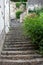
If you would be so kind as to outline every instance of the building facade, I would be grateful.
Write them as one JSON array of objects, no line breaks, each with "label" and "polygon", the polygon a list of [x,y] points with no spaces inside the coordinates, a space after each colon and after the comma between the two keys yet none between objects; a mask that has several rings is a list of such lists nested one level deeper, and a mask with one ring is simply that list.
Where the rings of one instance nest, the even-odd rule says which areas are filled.
[{"label": "building facade", "polygon": [[0,49],[3,42],[4,41],[5,35],[9,30],[9,26],[10,18],[10,13],[9,15],[10,12],[10,8],[9,10],[10,6],[9,7],[10,3],[9,2],[11,1],[7,0],[0,0]]},{"label": "building facade", "polygon": [[28,0],[27,5],[27,13],[29,9],[33,10],[35,6],[37,9],[39,6],[39,8],[43,7],[43,0]]}]

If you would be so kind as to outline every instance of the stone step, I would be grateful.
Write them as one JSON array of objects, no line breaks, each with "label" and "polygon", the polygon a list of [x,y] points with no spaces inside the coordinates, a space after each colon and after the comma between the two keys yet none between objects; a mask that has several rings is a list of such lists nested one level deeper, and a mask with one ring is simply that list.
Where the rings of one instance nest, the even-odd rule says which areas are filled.
[{"label": "stone step", "polygon": [[8,45],[13,46],[21,47],[24,46],[29,46],[27,47],[31,46],[35,46],[36,45],[32,45],[27,43],[28,44],[24,44],[16,43],[18,44],[14,43],[8,43],[10,44],[7,43],[3,46],[10,46]]},{"label": "stone step", "polygon": [[[32,42],[30,41],[28,41],[24,42],[26,41],[22,42],[24,41],[20,42],[19,41],[17,42],[16,41],[14,42],[14,40],[12,40],[12,43],[16,43],[18,44],[19,43],[25,43],[23,44],[27,43],[25,44],[30,43]],[[9,43],[7,42],[11,43],[10,41],[5,41],[5,43]]]},{"label": "stone step", "polygon": [[11,39],[7,38],[9,39],[5,39],[5,43],[7,41],[16,41],[21,42],[19,41],[26,42],[30,40],[28,38],[28,40],[24,38],[20,39],[9,38]]},{"label": "stone step", "polygon": [[23,60],[27,60],[39,58],[39,59],[42,58],[43,58],[41,55],[35,54],[29,54],[27,55],[1,55],[1,59],[5,59],[14,60],[21,60],[19,59]]},{"label": "stone step", "polygon": [[8,48],[4,48],[2,49],[7,51],[10,50],[10,51],[12,50],[16,51],[14,50],[31,50],[35,48],[33,47],[18,47],[10,48],[6,47]]},{"label": "stone step", "polygon": [[[13,37],[6,37],[5,40],[12,40],[10,39],[15,40],[27,40],[26,37],[15,37],[11,36]],[[28,38],[28,40],[29,40],[29,39]]]},{"label": "stone step", "polygon": [[34,50],[29,50],[27,51],[2,51],[1,54],[4,55],[16,55],[20,54],[21,55],[32,54],[36,54],[36,51]]},{"label": "stone step", "polygon": [[23,46],[19,46],[9,45],[11,46],[7,45],[4,45],[4,48],[35,48],[32,46],[26,46],[28,45],[25,46],[21,45]]},{"label": "stone step", "polygon": [[[12,35],[7,35],[5,38],[5,40],[15,39],[16,40],[23,40],[21,39],[25,40],[23,39],[27,40],[27,38],[24,36],[20,34],[18,35],[19,34],[16,34]],[[29,38],[28,38],[29,41],[31,39]]]},{"label": "stone step", "polygon": [[12,40],[5,40],[5,42],[26,42],[28,40],[16,40],[10,39]]},{"label": "stone step", "polygon": [[24,41],[21,42],[17,41],[19,42],[14,42],[12,39],[12,42],[8,41],[3,42],[6,44],[31,44],[31,41],[30,41],[24,42],[26,41],[22,42]]},{"label": "stone step", "polygon": [[12,33],[5,35],[8,37],[9,35],[9,38],[11,34],[12,37],[26,37],[24,35],[18,32],[19,33],[14,32],[16,33]]},{"label": "stone step", "polygon": [[11,30],[13,31],[14,30],[22,30],[22,27],[20,26],[16,27],[12,27],[8,30],[12,31]]},{"label": "stone step", "polygon": [[[11,29],[10,31],[5,35],[14,34],[15,33],[15,34],[20,33],[23,34],[23,32],[21,30],[18,30],[18,29],[17,30],[16,29],[12,31]],[[17,33],[15,33],[16,31]],[[14,33],[13,32],[14,32]]]},{"label": "stone step", "polygon": [[8,48],[12,47],[13,48],[18,47],[16,48],[20,47],[18,48],[25,47],[34,47],[36,45],[30,45],[32,44],[28,45],[30,44],[22,44],[24,45],[20,44],[16,45],[15,43],[14,45],[10,44],[12,45],[6,44],[3,46],[5,48],[10,47]]},{"label": "stone step", "polygon": [[[25,36],[21,34],[21,37],[17,36],[19,37],[15,37],[14,38],[15,34],[8,34],[8,36],[7,34],[5,38],[8,39],[6,38],[13,38],[11,39],[15,38],[13,39],[18,39],[27,38]],[[11,36],[12,36],[13,37],[11,37]]]},{"label": "stone step", "polygon": [[[31,49],[3,49],[3,51],[24,51],[31,50]],[[32,50],[33,50],[34,49],[32,49]]]},{"label": "stone step", "polygon": [[[6,34],[7,37],[10,36],[8,37],[13,36],[13,37],[18,34],[25,37],[24,35],[18,32],[19,33],[14,32],[16,33],[10,33]],[[18,35],[18,37],[19,37],[19,36]]]},{"label": "stone step", "polygon": [[[24,36],[23,32],[20,30],[16,30],[12,31],[12,30],[5,35],[10,35],[8,36],[12,35],[20,33],[20,34]],[[13,32],[14,32],[14,33],[13,34]]]},{"label": "stone step", "polygon": [[33,44],[34,45],[30,44],[26,43],[28,44],[24,43],[26,44],[18,43],[5,43],[4,46],[13,46],[17,47],[15,46],[20,47],[29,46],[27,47],[32,46],[36,46]]},{"label": "stone step", "polygon": [[15,31],[19,31],[23,32],[23,28],[19,26],[17,27],[15,27],[11,29],[8,29],[12,32]]},{"label": "stone step", "polygon": [[38,59],[26,60],[5,60],[7,59],[3,60],[1,58],[0,62],[0,65],[43,65],[43,59],[42,58],[40,59],[36,58]]},{"label": "stone step", "polygon": [[5,60],[7,59],[4,60],[0,59],[0,65],[43,65],[43,59],[41,57],[40,59],[36,58],[38,59],[26,60]]}]

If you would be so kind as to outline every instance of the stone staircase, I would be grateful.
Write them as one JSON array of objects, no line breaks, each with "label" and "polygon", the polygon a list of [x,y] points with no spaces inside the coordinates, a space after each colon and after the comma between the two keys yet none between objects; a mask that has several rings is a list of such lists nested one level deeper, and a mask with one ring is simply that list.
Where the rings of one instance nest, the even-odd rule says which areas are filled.
[{"label": "stone staircase", "polygon": [[6,35],[4,45],[3,43],[3,47],[0,57],[0,65],[43,65],[43,59],[42,55],[37,54],[35,48],[34,50],[34,45],[32,45],[30,40],[28,39],[27,41],[26,37],[22,34],[22,28],[20,24],[18,27],[11,27],[9,31]]}]

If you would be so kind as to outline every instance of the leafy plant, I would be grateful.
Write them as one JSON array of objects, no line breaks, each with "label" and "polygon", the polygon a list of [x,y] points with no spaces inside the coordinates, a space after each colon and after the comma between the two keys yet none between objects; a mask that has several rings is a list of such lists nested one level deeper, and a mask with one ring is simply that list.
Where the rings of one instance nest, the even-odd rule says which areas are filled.
[{"label": "leafy plant", "polygon": [[39,15],[41,15],[39,14],[43,12],[43,8],[38,9],[40,8],[36,9],[34,8],[32,11],[31,9],[27,12],[32,13],[37,13],[35,14]]},{"label": "leafy plant", "polygon": [[21,12],[22,14],[22,10],[17,10],[16,13],[16,18],[19,19],[20,17]]},{"label": "leafy plant", "polygon": [[16,2],[16,7],[19,8],[21,4],[21,2]]},{"label": "leafy plant", "polygon": [[23,23],[24,27],[24,31],[26,36],[30,36],[30,37],[32,41],[32,43],[36,45],[36,49],[40,51],[42,54],[43,48],[43,40],[42,42],[43,38],[43,15],[42,13],[39,17],[37,14],[33,13],[34,14],[30,14],[30,15],[25,17],[24,20],[24,25]]}]

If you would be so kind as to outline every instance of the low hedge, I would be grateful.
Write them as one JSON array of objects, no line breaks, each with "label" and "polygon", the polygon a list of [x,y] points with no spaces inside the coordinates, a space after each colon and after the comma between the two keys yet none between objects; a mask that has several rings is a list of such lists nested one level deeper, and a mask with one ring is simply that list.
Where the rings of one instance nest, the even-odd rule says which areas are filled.
[{"label": "low hedge", "polygon": [[16,18],[19,19],[20,17],[21,12],[22,14],[22,10],[17,10],[16,13]]},{"label": "low hedge", "polygon": [[30,15],[25,17],[24,19],[23,28],[24,26],[24,31],[26,36],[30,36],[31,40],[32,40],[32,44],[35,44],[36,45],[36,49],[41,53],[43,53],[43,13],[40,13],[40,16],[36,15],[38,14],[32,13],[34,14],[30,14]]}]

